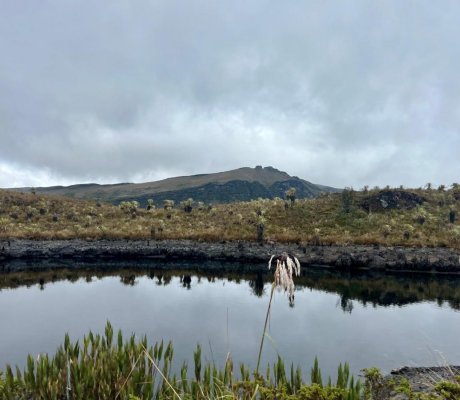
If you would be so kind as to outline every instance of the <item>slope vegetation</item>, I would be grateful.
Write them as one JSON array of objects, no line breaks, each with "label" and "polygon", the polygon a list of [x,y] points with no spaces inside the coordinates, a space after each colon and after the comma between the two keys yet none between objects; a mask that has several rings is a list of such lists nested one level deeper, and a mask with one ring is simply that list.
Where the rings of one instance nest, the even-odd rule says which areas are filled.
[{"label": "slope vegetation", "polygon": [[321,245],[336,244],[362,244],[392,246],[439,246],[460,249],[460,190],[458,186],[449,190],[413,190],[389,189],[358,192],[346,190],[341,193],[326,193],[317,198],[297,200],[293,203],[280,199],[267,199],[210,206],[195,202],[175,206],[158,204],[147,209],[139,206],[136,202],[125,202],[117,206],[111,204],[38,194],[29,194],[0,190],[0,238],[64,239],[69,238],[188,239],[212,241],[236,240],[261,240]]}]

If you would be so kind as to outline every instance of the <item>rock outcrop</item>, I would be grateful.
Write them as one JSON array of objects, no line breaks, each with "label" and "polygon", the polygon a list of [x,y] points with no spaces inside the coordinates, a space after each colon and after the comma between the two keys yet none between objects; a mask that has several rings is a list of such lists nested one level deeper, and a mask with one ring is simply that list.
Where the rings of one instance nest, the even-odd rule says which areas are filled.
[{"label": "rock outcrop", "polygon": [[62,240],[40,241],[15,239],[17,240],[0,240],[0,268],[10,260],[74,259],[78,261],[91,260],[106,260],[125,259],[130,260],[153,259],[180,259],[233,261],[249,263],[266,263],[271,255],[286,252],[297,255],[303,267],[315,267],[336,268],[342,270],[364,269],[386,271],[441,273],[460,274],[460,254],[453,249],[441,248],[385,247],[377,246],[305,246],[293,244],[262,244],[241,241],[229,242],[203,242],[184,240],[97,240],[93,241],[77,240]]},{"label": "rock outcrop", "polygon": [[409,400],[417,398],[430,399],[458,399],[458,393],[460,389],[457,376],[460,376],[460,366],[445,365],[447,366],[423,367],[403,367],[392,371],[390,375],[373,382],[372,399],[393,400]]},{"label": "rock outcrop", "polygon": [[370,195],[361,201],[361,207],[368,212],[379,212],[394,209],[412,209],[423,204],[426,200],[417,194],[402,190],[382,190],[376,194]]}]

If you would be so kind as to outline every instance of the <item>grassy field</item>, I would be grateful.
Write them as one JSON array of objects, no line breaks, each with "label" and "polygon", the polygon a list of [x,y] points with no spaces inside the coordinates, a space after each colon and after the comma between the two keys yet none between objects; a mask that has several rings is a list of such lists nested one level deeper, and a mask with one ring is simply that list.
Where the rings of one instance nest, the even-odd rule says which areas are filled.
[{"label": "grassy field", "polygon": [[261,199],[253,201],[209,206],[201,203],[190,202],[175,206],[158,204],[148,210],[139,208],[135,202],[124,202],[119,206],[93,201],[87,201],[29,193],[22,193],[0,190],[0,238],[61,239],[81,238],[86,239],[110,238],[145,239],[190,239],[207,241],[258,240],[324,245],[333,244],[345,245],[350,244],[448,247],[460,250],[460,187],[454,184],[452,188],[424,189],[378,189],[358,191],[346,190],[342,193],[327,194],[315,199],[288,201],[281,199]]}]

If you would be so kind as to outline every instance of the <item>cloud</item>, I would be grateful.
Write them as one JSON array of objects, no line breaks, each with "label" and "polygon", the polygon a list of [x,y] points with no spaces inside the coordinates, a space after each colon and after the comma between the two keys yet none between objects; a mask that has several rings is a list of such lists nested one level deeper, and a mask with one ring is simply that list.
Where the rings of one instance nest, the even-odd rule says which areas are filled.
[{"label": "cloud", "polygon": [[303,2],[275,3],[267,1],[212,3],[202,1],[116,2],[100,4],[56,0],[37,3],[5,2],[0,5],[0,164],[2,168],[1,186],[35,185],[65,182],[97,181],[102,183],[162,178],[173,175],[219,171],[244,166],[271,165],[314,182],[338,186],[397,185],[419,186],[428,183],[454,183],[459,167],[460,85],[457,77],[460,61],[458,50],[460,5],[453,1],[445,1],[433,8],[431,2]]}]

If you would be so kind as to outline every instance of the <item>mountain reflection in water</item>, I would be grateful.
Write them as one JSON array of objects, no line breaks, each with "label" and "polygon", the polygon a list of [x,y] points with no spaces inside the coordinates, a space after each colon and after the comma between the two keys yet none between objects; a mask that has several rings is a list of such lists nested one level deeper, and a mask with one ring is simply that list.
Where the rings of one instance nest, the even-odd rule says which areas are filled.
[{"label": "mountain reflection in water", "polygon": [[[326,269],[303,269],[301,275],[295,279],[296,289],[312,289],[337,294],[341,297],[338,303],[344,312],[352,312],[354,301],[375,306],[402,306],[413,303],[428,301],[435,301],[439,305],[447,304],[453,309],[460,310],[460,276],[364,272],[356,272],[352,273]],[[158,285],[167,286],[174,277],[179,277],[182,287],[189,290],[193,289],[193,280],[214,282],[218,279],[224,279],[237,284],[248,284],[253,295],[260,297],[266,294],[265,285],[274,279],[271,271],[265,271],[259,266],[255,268],[239,264],[223,264],[223,269],[216,263],[200,264],[194,268],[183,269],[183,263],[160,265],[156,262],[150,267],[135,264],[110,266],[81,265],[76,268],[61,266],[47,267],[0,273],[0,289],[38,285],[44,291],[47,284],[65,280],[75,282],[83,278],[88,282],[106,277],[118,277],[124,285],[134,286],[140,277],[146,277],[153,280]]]}]

